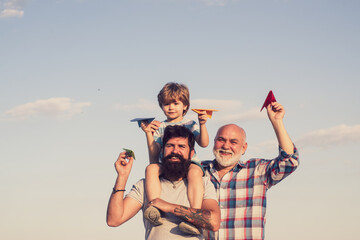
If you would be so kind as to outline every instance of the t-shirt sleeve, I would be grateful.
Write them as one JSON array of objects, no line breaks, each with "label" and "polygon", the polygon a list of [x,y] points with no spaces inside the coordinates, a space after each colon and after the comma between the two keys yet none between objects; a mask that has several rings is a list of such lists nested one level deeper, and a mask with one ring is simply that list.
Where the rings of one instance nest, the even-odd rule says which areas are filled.
[{"label": "t-shirt sleeve", "polygon": [[142,179],[137,182],[137,183],[133,185],[131,190],[130,191],[126,196],[126,197],[130,197],[134,199],[140,203],[142,206],[144,202],[144,179]]},{"label": "t-shirt sleeve", "polygon": [[200,130],[199,126],[196,122],[192,120],[190,123],[191,123],[189,127],[189,128],[196,138],[199,134],[200,136]]},{"label": "t-shirt sleeve", "polygon": [[210,180],[210,178],[205,176],[204,178],[203,176],[204,190],[204,195],[203,199],[213,199],[217,201],[218,202],[216,191],[214,186]]}]

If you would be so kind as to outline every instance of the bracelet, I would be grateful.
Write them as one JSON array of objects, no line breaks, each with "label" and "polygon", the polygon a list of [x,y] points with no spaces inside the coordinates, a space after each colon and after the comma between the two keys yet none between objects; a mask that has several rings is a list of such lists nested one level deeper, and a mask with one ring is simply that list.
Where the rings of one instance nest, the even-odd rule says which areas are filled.
[{"label": "bracelet", "polygon": [[114,187],[112,193],[113,194],[114,194],[121,191],[124,192],[125,190],[126,189],[122,189],[116,190]]}]

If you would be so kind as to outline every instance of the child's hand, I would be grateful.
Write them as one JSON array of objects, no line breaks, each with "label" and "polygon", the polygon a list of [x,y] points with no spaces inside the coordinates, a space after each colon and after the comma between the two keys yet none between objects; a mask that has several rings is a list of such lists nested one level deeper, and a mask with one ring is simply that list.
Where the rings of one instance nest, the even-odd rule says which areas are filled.
[{"label": "child's hand", "polygon": [[202,112],[201,110],[198,114],[199,125],[202,125],[206,123],[208,118],[207,112],[204,110]]},{"label": "child's hand", "polygon": [[144,132],[147,133],[154,133],[157,129],[158,131],[159,125],[160,127],[160,122],[156,120],[151,121],[153,122],[147,123],[146,121],[142,121],[141,123],[141,127]]}]

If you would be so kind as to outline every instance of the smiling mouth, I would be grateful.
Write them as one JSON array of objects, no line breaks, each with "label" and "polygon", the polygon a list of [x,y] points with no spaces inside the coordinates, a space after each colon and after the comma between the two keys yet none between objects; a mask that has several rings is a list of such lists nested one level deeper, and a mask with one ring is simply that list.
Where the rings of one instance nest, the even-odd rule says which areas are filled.
[{"label": "smiling mouth", "polygon": [[232,155],[232,152],[226,151],[222,151],[220,150],[219,152],[220,154],[225,156]]}]

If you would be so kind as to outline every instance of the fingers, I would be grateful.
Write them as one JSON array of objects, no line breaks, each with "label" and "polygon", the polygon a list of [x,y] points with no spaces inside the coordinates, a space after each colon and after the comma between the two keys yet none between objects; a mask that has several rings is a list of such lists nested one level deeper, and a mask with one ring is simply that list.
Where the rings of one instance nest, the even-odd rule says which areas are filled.
[{"label": "fingers", "polygon": [[198,113],[198,119],[200,124],[205,124],[207,122],[208,116],[206,111],[205,110]]},{"label": "fingers", "polygon": [[126,151],[120,153],[118,158],[117,161],[117,162],[123,166],[126,166],[127,164],[131,164],[133,160],[133,157],[129,155],[128,155]]},{"label": "fingers", "polygon": [[278,112],[284,110],[283,106],[279,103],[277,102],[273,102],[267,106],[267,109],[268,111],[273,110],[271,111]]},{"label": "fingers", "polygon": [[161,123],[159,121],[155,120],[149,123],[145,122],[147,121],[142,121],[141,123],[141,127],[143,131],[148,132],[155,132],[159,127]]}]

